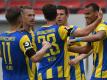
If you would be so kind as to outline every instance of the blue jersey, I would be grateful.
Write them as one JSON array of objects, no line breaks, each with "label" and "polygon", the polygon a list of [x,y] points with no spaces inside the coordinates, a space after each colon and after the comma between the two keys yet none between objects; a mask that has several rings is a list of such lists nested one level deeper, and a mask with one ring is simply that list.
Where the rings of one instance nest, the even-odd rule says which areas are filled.
[{"label": "blue jersey", "polygon": [[[30,69],[28,69],[29,74],[30,76],[30,80],[35,80],[33,79],[37,80],[37,69],[35,61],[34,63],[33,61],[31,67],[29,64],[28,67],[29,68],[31,68],[31,72]],[[35,50],[36,52],[36,49],[35,38],[34,31],[32,29],[28,32],[29,31],[24,31],[22,32],[23,34],[28,36],[32,44],[32,46]],[[30,62],[32,61],[29,59],[27,59],[31,61]],[[29,61],[28,60],[28,62],[29,62]]]},{"label": "blue jersey", "polygon": [[[25,45],[26,42],[29,42],[30,44],[30,38],[29,40],[28,36],[21,32],[17,31],[12,33],[5,32],[1,34],[0,35],[0,44],[2,56],[2,62],[3,76],[3,80],[34,80],[34,75],[32,73],[32,63],[29,59],[25,54],[26,50],[24,45]],[[31,44],[30,46],[32,47]]]},{"label": "blue jersey", "polygon": [[37,50],[40,50],[42,48],[42,44],[43,40],[50,41],[48,42],[52,43],[52,47],[48,50],[44,57],[41,59],[38,70],[38,80],[53,79],[68,77],[69,75],[70,67],[68,63],[69,59],[69,54],[66,54],[66,49],[67,51],[65,40],[66,42],[67,36],[67,29],[66,31],[65,26],[60,26],[60,27],[57,25],[53,25],[51,26],[43,26],[37,30],[35,32],[35,41],[37,48]]}]

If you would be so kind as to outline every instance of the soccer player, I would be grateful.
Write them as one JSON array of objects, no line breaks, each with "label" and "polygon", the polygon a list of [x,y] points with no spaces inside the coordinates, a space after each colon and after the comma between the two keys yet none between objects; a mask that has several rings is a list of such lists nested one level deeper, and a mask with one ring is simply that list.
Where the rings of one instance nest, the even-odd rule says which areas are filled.
[{"label": "soccer player", "polygon": [[[44,16],[47,22],[46,25],[42,26],[43,27],[37,28],[39,29],[35,31],[35,42],[37,46],[37,50],[39,50],[41,48],[41,44],[43,40],[50,41],[48,42],[52,43],[52,48],[51,48],[48,50],[46,55],[41,59],[38,70],[38,80],[65,80],[65,78],[69,76],[70,67],[68,63],[69,59],[69,54],[66,54],[66,53],[65,49],[68,49],[66,48],[64,48],[66,43],[65,42],[68,36],[68,35],[73,34],[75,33],[75,37],[76,36],[82,36],[88,34],[94,29],[100,21],[101,21],[102,17],[100,14],[99,17],[95,22],[90,25],[87,26],[87,27],[80,30],[78,30],[75,32],[75,29],[73,28],[66,28],[66,26],[60,26],[60,27],[56,24],[57,10],[56,6],[51,4],[46,4],[48,5],[44,5],[42,9]],[[84,33],[87,31],[83,31],[89,29],[91,30],[88,30],[89,33]]]},{"label": "soccer player", "polygon": [[[106,41],[107,35],[107,21],[106,23],[103,19],[101,23],[100,22],[96,29],[91,33],[93,34],[85,37],[81,37],[77,39],[81,39],[80,41],[92,42],[93,43],[89,44],[93,46],[93,65],[94,65],[93,69],[93,73],[90,80],[107,80],[107,67],[106,63],[107,61],[106,54],[107,56],[106,52],[107,40]],[[85,8],[86,12],[85,10],[85,16],[87,24],[88,25],[90,24],[97,19],[98,16],[95,14],[99,11],[99,7],[98,5],[94,3],[91,3],[85,6]],[[78,40],[76,39],[72,40],[70,40],[70,42],[74,42]]]},{"label": "soccer player", "polygon": [[[35,37],[33,29],[35,25],[35,14],[34,9],[30,6],[22,6],[20,7],[22,11],[21,13],[22,19],[22,26],[23,24],[22,30],[24,30],[23,33],[29,36],[30,39],[32,43],[33,47],[35,50],[36,52],[36,48],[35,45],[36,47],[35,42]],[[35,76],[35,80],[37,80],[37,74],[36,63],[33,63],[31,69],[32,67],[31,71],[28,72],[33,72],[35,74],[34,78]],[[33,73],[28,73],[31,74]],[[32,75],[31,77],[33,77]],[[30,59],[30,61],[31,61],[31,60]]]},{"label": "soccer player", "polygon": [[[70,66],[70,80],[85,80],[85,73],[84,73],[84,64],[83,64],[83,60],[80,61],[77,61],[75,58],[77,58],[79,56],[79,57],[85,56],[86,54],[81,54],[79,55],[79,53],[73,53],[73,52],[70,52],[68,51],[68,54],[70,55],[70,58],[72,60],[72,62],[75,62],[74,65],[72,65]],[[60,6],[57,6],[57,18],[56,18],[56,21],[58,25],[62,26],[61,25],[64,25],[68,27],[70,27],[68,26],[67,20],[69,16],[69,13],[67,7],[64,6],[61,6],[61,5]],[[78,45],[78,46],[81,46],[82,45],[82,43],[77,43],[73,45]],[[71,26],[73,26],[72,24]],[[74,38],[76,38],[74,37]],[[75,26],[74,26],[75,27]],[[77,61],[77,62],[76,61]],[[77,64],[76,64],[77,63]]]},{"label": "soccer player", "polygon": [[51,47],[50,43],[45,41],[42,43],[43,47],[38,51],[36,53],[31,44],[31,42],[28,36],[24,34],[22,33],[24,32],[18,31],[17,32],[17,28],[19,28],[21,21],[20,23],[21,19],[21,9],[17,7],[13,7],[15,8],[11,8],[7,9],[6,14],[6,18],[9,23],[11,26],[9,31],[1,33],[0,36],[0,45],[2,57],[2,62],[3,76],[3,80],[35,80],[32,78],[30,78],[30,74],[28,72],[27,67],[33,65],[31,64],[27,64],[28,59],[29,57],[32,61],[36,62],[42,58],[45,53],[46,53],[47,49]]},{"label": "soccer player", "polygon": [[[23,30],[23,32],[24,34],[28,35],[32,44],[33,48],[35,49],[36,52],[36,48],[35,48],[36,45],[35,45],[35,42],[34,41],[35,41],[34,32],[33,32],[33,28],[35,26],[35,12],[34,12],[34,9],[31,6],[21,6],[20,8],[21,8],[21,17],[22,17],[22,28],[19,29]],[[29,61],[27,61],[29,65],[30,63],[32,63],[32,66],[28,66],[28,73],[30,74],[30,77],[35,78],[35,80],[37,80],[37,67],[36,67],[36,63],[32,62],[30,59],[28,59]],[[34,76],[33,74],[35,74]],[[30,69],[29,69],[30,68]],[[33,75],[33,76],[32,76]]]}]

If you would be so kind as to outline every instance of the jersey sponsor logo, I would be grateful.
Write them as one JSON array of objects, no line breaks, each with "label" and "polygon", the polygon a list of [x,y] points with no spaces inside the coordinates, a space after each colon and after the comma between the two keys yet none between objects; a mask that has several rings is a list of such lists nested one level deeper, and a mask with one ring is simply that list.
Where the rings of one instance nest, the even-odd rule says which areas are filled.
[{"label": "jersey sponsor logo", "polygon": [[15,41],[15,37],[2,37],[1,35],[0,40],[1,41]]}]

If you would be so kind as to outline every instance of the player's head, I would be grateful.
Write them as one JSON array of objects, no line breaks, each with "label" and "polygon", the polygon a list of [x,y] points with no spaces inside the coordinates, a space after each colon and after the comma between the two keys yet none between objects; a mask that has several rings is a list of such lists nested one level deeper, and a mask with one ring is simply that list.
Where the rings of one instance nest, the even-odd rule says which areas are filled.
[{"label": "player's head", "polygon": [[88,25],[95,21],[97,18],[97,13],[99,10],[99,6],[95,3],[91,3],[87,5],[86,5],[84,9],[85,9],[85,17],[87,24]]},{"label": "player's head", "polygon": [[6,12],[5,16],[7,20],[9,23],[9,24],[14,25],[20,24],[21,14],[21,9],[18,7],[11,7],[7,9]]},{"label": "player's head", "polygon": [[67,23],[67,19],[69,15],[68,8],[64,6],[59,5],[58,7],[57,5],[57,16],[56,21],[58,25],[66,25]]},{"label": "player's head", "polygon": [[56,6],[52,4],[48,4],[44,5],[42,9],[45,19],[49,21],[53,21],[56,20],[57,12]]},{"label": "player's head", "polygon": [[20,7],[22,11],[21,13],[22,17],[23,26],[27,26],[32,27],[35,25],[35,13],[34,9],[30,6],[22,6]]}]

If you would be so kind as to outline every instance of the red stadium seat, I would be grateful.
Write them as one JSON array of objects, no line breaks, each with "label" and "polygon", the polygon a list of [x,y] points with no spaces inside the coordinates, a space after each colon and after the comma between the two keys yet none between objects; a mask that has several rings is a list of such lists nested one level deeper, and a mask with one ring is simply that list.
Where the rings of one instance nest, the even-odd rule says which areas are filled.
[{"label": "red stadium seat", "polygon": [[55,0],[36,0],[35,5],[34,3],[34,8],[40,9],[46,4],[50,4],[48,3],[53,4],[55,3]]},{"label": "red stadium seat", "polygon": [[22,6],[31,5],[31,2],[28,0],[11,0],[8,2],[8,6],[14,7],[15,6]]},{"label": "red stadium seat", "polygon": [[36,0],[33,6],[35,10],[35,14],[42,14],[41,8],[46,4],[55,4],[55,0]]},{"label": "red stadium seat", "polygon": [[42,14],[42,10],[40,9],[35,9],[35,14]]},{"label": "red stadium seat", "polygon": [[4,0],[0,0],[0,9],[5,8],[5,4]]},{"label": "red stadium seat", "polygon": [[80,0],[62,0],[58,3],[61,5],[66,6],[69,8],[79,8],[81,3],[80,4]]}]

